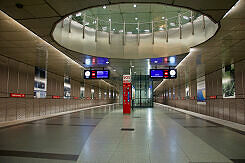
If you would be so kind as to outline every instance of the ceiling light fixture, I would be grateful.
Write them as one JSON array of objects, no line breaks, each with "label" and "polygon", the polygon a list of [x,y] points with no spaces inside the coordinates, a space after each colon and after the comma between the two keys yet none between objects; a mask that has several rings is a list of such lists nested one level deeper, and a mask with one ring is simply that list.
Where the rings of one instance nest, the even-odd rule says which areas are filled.
[{"label": "ceiling light fixture", "polygon": [[109,61],[107,61],[106,64],[109,64]]},{"label": "ceiling light fixture", "polygon": [[131,67],[134,68],[133,64]]},{"label": "ceiling light fixture", "polygon": [[175,26],[175,23],[170,23],[171,26]]},{"label": "ceiling light fixture", "polygon": [[135,4],[132,6],[135,8],[138,6]]},{"label": "ceiling light fixture", "polygon": [[165,17],[162,17],[162,19],[165,19]]},{"label": "ceiling light fixture", "polygon": [[183,17],[185,20],[189,20],[189,17],[187,16],[183,16]]},{"label": "ceiling light fixture", "polygon": [[137,16],[136,18],[135,16],[135,20],[138,20]]},{"label": "ceiling light fixture", "polygon": [[108,8],[104,5],[103,8],[104,9]]},{"label": "ceiling light fixture", "polygon": [[111,21],[111,19],[108,20]]},{"label": "ceiling light fixture", "polygon": [[81,12],[77,13],[76,12],[76,17],[77,17],[81,16]]}]

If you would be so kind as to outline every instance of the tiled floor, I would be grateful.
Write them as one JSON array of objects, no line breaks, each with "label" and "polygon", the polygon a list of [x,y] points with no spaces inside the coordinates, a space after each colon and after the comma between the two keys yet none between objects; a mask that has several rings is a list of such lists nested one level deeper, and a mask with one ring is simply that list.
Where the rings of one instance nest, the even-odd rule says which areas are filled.
[{"label": "tiled floor", "polygon": [[[8,128],[0,129],[0,163],[5,162],[11,163],[12,162],[60,162],[99,163],[109,162],[114,163],[183,163],[205,162],[227,163],[232,161],[238,163],[245,162],[245,136],[241,134],[210,122],[158,106],[154,108],[140,109],[135,110],[131,115],[122,115],[122,108],[99,108],[61,116],[55,118],[37,121],[21,125]],[[133,128],[133,131],[121,130],[121,128]]]}]

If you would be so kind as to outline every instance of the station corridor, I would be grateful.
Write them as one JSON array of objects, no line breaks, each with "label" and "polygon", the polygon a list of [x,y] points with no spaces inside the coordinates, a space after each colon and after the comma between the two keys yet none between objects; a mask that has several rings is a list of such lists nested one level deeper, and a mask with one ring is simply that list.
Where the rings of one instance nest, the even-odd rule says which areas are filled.
[{"label": "station corridor", "polygon": [[0,0],[0,163],[245,163],[245,28],[245,0],[71,0]]}]

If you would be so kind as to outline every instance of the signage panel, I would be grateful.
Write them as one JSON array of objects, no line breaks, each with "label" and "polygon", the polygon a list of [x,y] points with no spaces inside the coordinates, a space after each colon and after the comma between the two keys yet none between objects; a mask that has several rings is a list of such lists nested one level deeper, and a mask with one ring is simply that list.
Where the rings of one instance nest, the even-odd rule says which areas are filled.
[{"label": "signage panel", "polygon": [[150,77],[153,78],[160,78],[169,79],[173,79],[177,78],[177,70],[175,69],[150,69]]},{"label": "signage panel", "polygon": [[151,70],[150,72],[150,76],[153,78],[160,78],[158,77],[162,78],[163,76],[163,71],[161,70],[156,70],[158,69],[154,70]]},{"label": "signage panel", "polygon": [[52,99],[60,99],[60,96],[52,96]]},{"label": "signage panel", "polygon": [[87,67],[98,67],[96,66],[103,67],[108,66],[109,62],[109,59],[108,58],[100,57],[96,57],[86,56],[84,62],[84,66]]},{"label": "signage panel", "polygon": [[123,83],[131,83],[131,75],[123,75]]},{"label": "signage panel", "polygon": [[20,98],[24,98],[25,96],[25,94],[20,94],[14,93],[10,93],[10,97]]},{"label": "signage panel", "polygon": [[108,70],[85,70],[84,73],[84,79],[109,79],[110,73],[110,71]]}]

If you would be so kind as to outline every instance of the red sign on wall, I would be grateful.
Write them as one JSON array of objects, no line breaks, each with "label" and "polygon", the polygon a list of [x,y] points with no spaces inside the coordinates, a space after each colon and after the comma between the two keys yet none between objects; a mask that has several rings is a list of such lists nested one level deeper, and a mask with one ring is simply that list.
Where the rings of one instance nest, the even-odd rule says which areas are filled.
[{"label": "red sign on wall", "polygon": [[10,93],[10,97],[20,98],[24,98],[25,96],[25,94],[20,94],[14,93]]},{"label": "red sign on wall", "polygon": [[60,96],[52,96],[53,99],[60,99]]},{"label": "red sign on wall", "polygon": [[217,96],[211,96],[208,98],[213,99],[217,99]]}]

